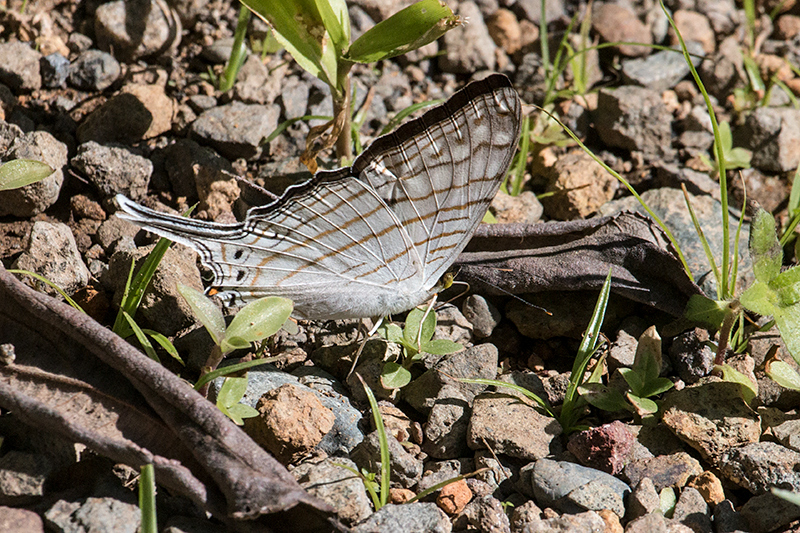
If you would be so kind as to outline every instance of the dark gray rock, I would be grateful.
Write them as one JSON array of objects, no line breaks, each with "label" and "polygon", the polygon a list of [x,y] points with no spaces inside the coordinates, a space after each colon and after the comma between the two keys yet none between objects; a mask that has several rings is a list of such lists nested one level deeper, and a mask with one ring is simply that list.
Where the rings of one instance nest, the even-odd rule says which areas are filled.
[{"label": "dark gray rock", "polygon": [[94,29],[100,49],[113,50],[116,56],[126,61],[132,61],[142,57],[157,55],[165,52],[180,42],[181,30],[180,20],[172,9],[165,3],[152,0],[115,0],[99,6],[95,13]]},{"label": "dark gray rock", "polygon": [[[32,226],[28,247],[17,259],[14,264],[14,268],[27,270],[38,273],[46,278],[69,294],[73,293],[87,285],[89,281],[89,272],[82,260],[71,229],[66,224],[37,221]],[[48,286],[42,286],[43,291],[56,296],[56,291]]]},{"label": "dark gray rock", "polygon": [[139,529],[141,522],[141,512],[137,504],[135,492],[126,489],[122,487],[118,479],[105,479],[98,483],[92,495],[88,497],[71,500],[60,499],[44,512],[44,518],[49,530],[58,531],[112,531],[122,533],[136,533]]},{"label": "dark gray rock", "polygon": [[756,168],[770,172],[786,172],[795,170],[800,162],[800,110],[789,108],[759,107],[750,114],[741,130],[736,132],[736,137],[745,140],[745,146],[752,151],[751,165]]},{"label": "dark gray rock", "polygon": [[687,384],[694,384],[701,378],[709,374],[714,366],[715,353],[705,344],[709,339],[709,334],[705,329],[696,328],[681,334],[674,339],[669,351],[673,367],[677,372],[679,377]]},{"label": "dark gray rock", "polygon": [[356,464],[346,458],[338,457],[326,459],[318,463],[302,463],[290,472],[306,491],[331,505],[336,511],[337,516],[347,525],[352,525],[368,517],[371,513],[371,503],[361,480],[341,465],[356,469]]},{"label": "dark gray rock", "polygon": [[596,129],[602,140],[607,146],[641,152],[648,159],[671,159],[673,154],[671,149],[672,133],[671,127],[672,115],[662,101],[660,93],[646,88],[627,85],[614,89],[601,89],[598,94],[598,104],[594,116]]},{"label": "dark gray rock", "polygon": [[626,519],[633,520],[650,513],[656,512],[660,510],[660,498],[651,478],[644,477],[640,481],[627,499]]},{"label": "dark gray rock", "polygon": [[117,193],[121,193],[135,200],[143,198],[146,194],[149,181],[153,171],[153,165],[150,160],[134,153],[124,147],[106,146],[90,141],[79,146],[77,155],[71,161],[72,166],[85,175],[88,179],[97,189],[103,198],[110,199]]},{"label": "dark gray rock", "polygon": [[0,458],[0,501],[4,505],[25,505],[36,502],[45,494],[45,484],[49,475],[54,471],[54,462],[44,455],[11,450]]},{"label": "dark gray rock", "polygon": [[574,513],[590,510],[612,509],[619,517],[624,516],[624,499],[631,490],[629,486],[615,477],[600,471],[564,461],[555,461],[548,459],[541,459],[536,462],[533,468],[531,479],[536,500],[540,505],[551,506],[569,513]]},{"label": "dark gray rock", "polygon": [[284,80],[284,84],[281,88],[280,101],[283,110],[283,114],[286,119],[298,118],[306,114],[310,88],[307,83],[296,77],[292,76]]},{"label": "dark gray rock", "polygon": [[451,523],[446,514],[433,503],[421,503],[417,502],[403,505],[388,504],[372,515],[366,520],[352,529],[352,533],[449,533],[452,529]]},{"label": "dark gray rock", "polygon": [[238,102],[232,103],[204,111],[191,126],[192,136],[202,144],[206,144],[219,151],[223,156],[233,159],[243,158],[248,159],[257,157],[262,153],[261,141],[277,127],[280,111],[280,107],[276,105],[248,105]]},{"label": "dark gray rock", "polygon": [[464,301],[462,305],[462,312],[464,316],[473,326],[473,333],[477,339],[482,339],[489,337],[494,329],[500,321],[502,317],[501,313],[495,306],[479,295],[470,295]]},{"label": "dark gray rock", "polygon": [[428,414],[441,388],[447,384],[454,384],[461,388],[467,398],[472,398],[486,387],[482,385],[466,384],[454,381],[454,378],[477,378],[492,379],[496,376],[498,355],[497,349],[492,344],[482,344],[444,357],[432,368],[413,381],[403,389],[403,398],[417,410],[424,414]]},{"label": "dark gray rock", "polygon": [[70,63],[68,59],[59,53],[54,53],[43,57],[40,61],[40,71],[42,78],[42,85],[48,88],[58,88],[63,87],[66,82],[69,71]]},{"label": "dark gray rock", "polygon": [[41,88],[42,82],[40,71],[40,60],[43,56],[27,43],[16,41],[0,43],[0,82],[15,91],[29,92]]},{"label": "dark gray rock", "polygon": [[731,449],[721,458],[719,468],[722,473],[726,478],[756,494],[761,494],[768,491],[770,487],[776,486],[796,492],[800,491],[800,453],[773,442],[756,442],[737,448]]},{"label": "dark gray rock", "polygon": [[632,485],[637,486],[644,478],[650,478],[657,492],[665,488],[674,486],[681,487],[685,485],[689,479],[702,473],[703,469],[699,462],[685,452],[678,452],[668,455],[660,455],[654,458],[642,459],[629,463],[624,469],[624,475]]},{"label": "dark gray rock", "polygon": [[736,510],[733,504],[730,500],[726,499],[716,505],[713,512],[713,521],[715,525],[717,533],[733,533],[737,531],[746,531],[748,526],[744,518],[739,511]]},{"label": "dark gray rock", "polygon": [[233,90],[235,99],[248,104],[272,104],[282,91],[283,76],[287,68],[284,64],[280,66],[276,65],[270,65],[271,69],[263,63],[259,55],[251,54],[247,58],[238,73]]},{"label": "dark gray rock", "polygon": [[[690,70],[681,52],[669,51],[664,50],[651,55],[645,58],[631,59],[623,62],[621,72],[626,83],[643,86],[659,93],[672,88],[681,80],[689,74]],[[701,56],[705,55],[702,46],[698,42],[691,41],[686,44],[690,53]],[[692,62],[696,67],[702,62],[702,57],[693,57]]]},{"label": "dark gray rock", "polygon": [[[390,462],[391,480],[404,488],[413,488],[422,476],[422,462],[407,452],[403,446],[391,435],[387,435],[390,455]],[[377,431],[373,431],[351,451],[350,457],[360,468],[364,468],[369,472],[375,472],[377,476],[381,468],[379,437]]]},{"label": "dark gray rock", "polygon": [[698,491],[691,487],[684,487],[676,504],[673,513],[673,519],[680,522],[689,527],[696,533],[712,533],[714,530],[712,524],[710,511],[706,502]]},{"label": "dark gray rock", "polygon": [[749,526],[748,531],[755,533],[768,533],[779,529],[800,518],[800,507],[769,492],[766,493],[752,497],[740,509],[741,516]]},{"label": "dark gray rock", "polygon": [[69,84],[76,88],[87,91],[102,91],[111,86],[120,77],[121,69],[119,62],[110,54],[99,50],[90,49],[82,52],[74,62],[69,66],[68,79]]}]

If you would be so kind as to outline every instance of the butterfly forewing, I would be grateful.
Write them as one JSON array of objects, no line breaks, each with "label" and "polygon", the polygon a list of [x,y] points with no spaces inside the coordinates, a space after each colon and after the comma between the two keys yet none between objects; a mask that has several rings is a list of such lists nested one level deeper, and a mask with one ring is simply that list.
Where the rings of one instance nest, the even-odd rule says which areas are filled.
[{"label": "butterfly forewing", "polygon": [[379,316],[407,310],[428,299],[434,285],[463,249],[499,186],[514,151],[519,130],[520,101],[504,76],[494,76],[469,85],[444,104],[381,138],[356,159],[352,168],[320,172],[307,182],[290,187],[279,200],[251,209],[243,223],[225,225],[160,214],[118,196],[125,217],[153,232],[195,248],[214,275],[213,284],[227,299],[244,301],[268,295],[287,296],[295,301],[295,315],[304,318],[353,318]]}]

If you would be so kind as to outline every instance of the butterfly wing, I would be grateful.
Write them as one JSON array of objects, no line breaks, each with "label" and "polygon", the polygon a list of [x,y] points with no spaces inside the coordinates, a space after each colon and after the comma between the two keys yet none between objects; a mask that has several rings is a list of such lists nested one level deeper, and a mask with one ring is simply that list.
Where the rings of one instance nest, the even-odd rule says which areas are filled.
[{"label": "butterfly wing", "polygon": [[396,214],[409,235],[425,267],[424,288],[429,289],[435,285],[466,245],[497,191],[511,162],[519,138],[521,107],[519,97],[505,76],[494,75],[470,84],[443,105],[404,125],[391,134],[378,139],[354,162],[353,173],[372,186]]}]

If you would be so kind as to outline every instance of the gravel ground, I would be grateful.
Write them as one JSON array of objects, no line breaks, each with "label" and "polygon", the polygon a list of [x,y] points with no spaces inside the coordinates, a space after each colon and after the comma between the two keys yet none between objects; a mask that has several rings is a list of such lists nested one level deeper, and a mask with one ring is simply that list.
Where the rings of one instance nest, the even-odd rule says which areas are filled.
[{"label": "gravel ground", "polygon": [[[590,292],[549,292],[527,298],[554,315],[507,297],[471,295],[439,310],[436,337],[462,343],[466,349],[447,356],[427,356],[413,368],[413,381],[401,390],[383,389],[378,378],[385,359],[399,356],[397,346],[370,339],[355,370],[374,387],[390,438],[392,484],[391,503],[376,513],[362,482],[340,465],[377,472],[380,455],[364,393],[350,369],[358,337],[357,322],[301,323],[299,334],[280,333],[269,349],[282,360],[252,369],[243,402],[260,410],[244,427],[248,434],[280,460],[307,491],[334,506],[339,520],[354,531],[673,532],[800,531],[800,508],[772,495],[772,486],[800,492],[800,395],[774,383],[763,374],[768,348],[777,343],[779,357],[794,364],[775,329],[754,335],[745,353],[728,355],[728,363],[758,383],[758,397],[746,405],[737,386],[714,376],[708,331],[697,328],[662,338],[663,370],[674,387],[658,396],[660,416],[646,423],[630,413],[585,408],[586,430],[566,434],[558,423],[512,391],[454,381],[453,376],[498,379],[523,386],[558,406],[563,402],[576,350],[597,294]],[[70,293],[99,323],[112,324],[131,261],[146,256],[155,238],[116,216],[118,192],[154,209],[178,214],[199,201],[194,217],[229,223],[236,218],[237,174],[278,194],[305,170],[298,160],[313,121],[296,121],[266,146],[260,142],[286,119],[333,113],[327,86],[300,69],[284,51],[248,55],[233,90],[221,94],[214,85],[230,52],[239,6],[213,0],[79,2],[31,1],[21,14],[19,1],[0,0],[0,162],[24,157],[48,162],[57,171],[40,183],[0,194],[0,256],[5,267],[37,271]],[[679,189],[684,184],[714,249],[720,248],[719,193],[711,164],[713,136],[705,104],[681,54],[628,44],[587,50],[583,75],[569,67],[559,77],[553,110],[599,157],[636,187],[656,213],[664,215],[686,254],[698,285],[713,296],[714,286]],[[760,1],[752,33],[742,6],[732,0],[676,0],[666,2],[692,54],[720,121],[730,124],[733,146],[752,151],[748,168],[729,172],[731,205],[758,204],[784,224],[791,181],[800,162],[800,3]],[[533,0],[450,1],[450,7],[469,22],[407,56],[352,69],[358,107],[369,99],[360,140],[366,146],[396,113],[415,103],[447,97],[470,80],[495,71],[508,75],[525,103],[542,105],[547,94],[540,36],[540,2]],[[133,471],[15,419],[13,409],[0,415],[0,530],[15,531],[135,531],[139,524]],[[624,187],[558,131],[536,129],[520,196],[498,195],[490,208],[499,223],[534,223],[583,219],[638,208]],[[167,253],[136,320],[172,339],[187,365],[174,370],[193,383],[209,352],[211,342],[175,289],[176,281],[201,289],[204,280],[193,251],[177,245]],[[592,3],[588,44],[631,42],[672,46],[678,41],[657,3],[649,0]],[[673,319],[654,309],[613,296],[603,330],[608,338],[606,379],[610,387],[624,385],[619,369],[632,366],[640,337],[654,324],[662,331]],[[166,531],[218,531],[224,527],[181,497],[159,493],[159,524]],[[587,3],[547,0],[545,12],[552,58],[574,14],[586,16]],[[409,2],[348,1],[354,38]],[[451,484],[415,503],[404,502],[438,482],[477,471],[476,475]],[[255,19],[248,30],[253,47],[263,42],[267,26]],[[751,283],[743,236],[740,288]],[[577,23],[567,40],[574,49],[584,48]],[[761,86],[752,85],[743,53],[760,76]],[[666,515],[660,509],[671,494],[677,501]]]}]

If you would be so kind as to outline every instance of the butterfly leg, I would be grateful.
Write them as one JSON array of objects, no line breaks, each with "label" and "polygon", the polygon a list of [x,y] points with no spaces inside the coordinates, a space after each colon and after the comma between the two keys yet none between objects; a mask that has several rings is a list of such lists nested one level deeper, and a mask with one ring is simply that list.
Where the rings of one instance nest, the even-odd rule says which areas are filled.
[{"label": "butterfly leg", "polygon": [[[354,356],[351,368],[347,375],[348,379],[353,372],[361,355],[368,340],[375,334],[377,330],[382,324],[385,318],[386,317],[380,317],[373,319],[374,324],[372,328],[365,333],[365,337],[359,345],[359,347]],[[360,323],[359,331],[363,331],[364,323]]]}]

